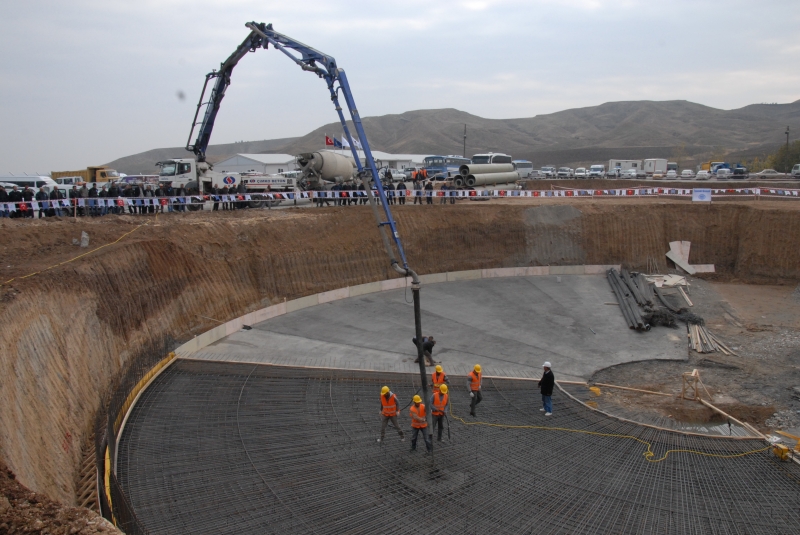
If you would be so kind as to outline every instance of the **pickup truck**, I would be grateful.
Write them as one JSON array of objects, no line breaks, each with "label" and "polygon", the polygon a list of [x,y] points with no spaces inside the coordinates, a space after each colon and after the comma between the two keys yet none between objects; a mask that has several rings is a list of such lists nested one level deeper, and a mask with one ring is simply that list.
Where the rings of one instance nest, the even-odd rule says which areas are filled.
[{"label": "pickup truck", "polygon": [[556,178],[556,168],[553,166],[545,166],[541,168],[540,172],[542,177],[545,178]]}]

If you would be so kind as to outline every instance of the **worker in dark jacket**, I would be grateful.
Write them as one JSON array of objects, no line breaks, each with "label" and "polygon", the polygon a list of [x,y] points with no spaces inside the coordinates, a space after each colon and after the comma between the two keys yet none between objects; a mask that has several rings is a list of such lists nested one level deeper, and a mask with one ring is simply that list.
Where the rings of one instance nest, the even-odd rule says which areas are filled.
[{"label": "worker in dark jacket", "polygon": [[49,197],[46,191],[45,193],[44,187],[40,187],[38,192],[35,194],[35,198],[38,202],[39,215],[37,216],[40,218],[45,217],[48,208],[48,204]]},{"label": "worker in dark jacket", "polygon": [[[432,350],[436,343],[432,335],[430,336],[423,336],[422,341],[423,354],[425,361],[425,365],[430,367],[434,365],[434,362],[432,358]],[[417,346],[417,341],[416,337],[412,337],[412,342]],[[418,363],[418,358],[413,362]]]},{"label": "worker in dark jacket", "polygon": [[64,194],[56,187],[49,193],[49,198],[52,202],[53,212],[55,216],[60,217],[62,216],[62,207],[60,201],[65,198]]},{"label": "worker in dark jacket", "polygon": [[[387,202],[391,205],[395,205],[395,189],[393,183],[389,181],[384,189],[385,189],[385,194],[387,198]],[[386,172],[389,179],[387,180],[391,180],[391,176],[390,172]]]},{"label": "worker in dark jacket", "polygon": [[551,398],[554,385],[554,376],[551,370],[551,363],[548,361],[543,364],[544,373],[538,384],[542,397],[543,407],[539,410],[545,412],[545,416],[550,416],[552,413],[552,403]]},{"label": "worker in dark jacket", "polygon": [[24,213],[24,217],[33,218],[33,207],[32,203],[34,196],[34,192],[30,188],[26,186],[22,193],[23,200],[26,201],[26,210]]},{"label": "worker in dark jacket", "polygon": [[406,191],[407,187],[404,181],[400,180],[402,181],[396,186],[396,192],[398,204],[404,205],[406,197]]},{"label": "worker in dark jacket", "polygon": [[[0,203],[6,203],[9,201],[9,197],[8,193],[3,186],[0,186]],[[9,218],[9,212],[4,206],[0,206],[0,217],[5,218]]]},{"label": "worker in dark jacket", "polygon": [[98,191],[96,187],[96,183],[92,183],[91,187],[88,191],[88,199],[87,203],[89,207],[88,210],[89,215],[93,217],[97,216],[99,212],[98,208],[98,204],[96,200],[98,197]]},{"label": "worker in dark jacket", "polygon": [[360,203],[362,205],[366,204],[368,202],[368,198],[366,193],[366,189],[364,185],[363,181],[359,184],[358,188]]},{"label": "worker in dark jacket", "polygon": [[[17,186],[13,186],[12,190],[8,194],[8,203],[20,203],[22,200],[22,193]],[[22,214],[20,210],[20,205],[16,204],[14,207],[14,210],[10,215],[11,218],[15,218],[22,217]]]},{"label": "worker in dark jacket", "polygon": [[426,204],[433,204],[433,185],[431,181],[428,181],[425,186],[424,188],[426,197]]}]

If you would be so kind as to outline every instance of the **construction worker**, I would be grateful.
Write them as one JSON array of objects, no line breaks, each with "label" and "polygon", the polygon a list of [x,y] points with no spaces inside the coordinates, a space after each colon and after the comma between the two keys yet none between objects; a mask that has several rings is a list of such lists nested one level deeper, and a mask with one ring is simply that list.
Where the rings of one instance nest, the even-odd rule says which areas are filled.
[{"label": "construction worker", "polygon": [[543,375],[538,384],[541,392],[543,407],[539,410],[545,413],[545,416],[552,416],[552,395],[554,384],[554,376],[551,367],[551,363],[548,361],[543,363]]},{"label": "construction worker", "polygon": [[434,393],[439,390],[439,387],[444,384],[449,382],[447,377],[443,370],[442,365],[436,365],[435,370],[432,374],[432,381],[431,385]]},{"label": "construction worker", "polygon": [[393,425],[397,430],[402,441],[405,441],[405,437],[403,432],[397,421],[398,407],[399,403],[396,395],[392,392],[390,390],[388,386],[383,386],[381,390],[381,413],[382,421],[380,438],[376,442],[381,443],[385,437],[385,432],[388,422],[391,421]]},{"label": "construction worker", "polygon": [[421,403],[422,399],[418,394],[413,397],[413,403],[409,411],[412,421],[412,428],[411,451],[415,451],[418,434],[421,433],[426,445],[426,449],[429,454],[432,450],[432,444],[429,436],[425,431],[427,427],[426,412],[425,404]]},{"label": "construction worker", "polygon": [[438,434],[437,441],[442,441],[443,424],[446,408],[449,401],[448,388],[447,384],[441,384],[437,390],[435,390],[430,402],[432,407],[433,425],[434,430],[438,427]]},{"label": "construction worker", "polygon": [[475,411],[476,406],[482,401],[481,387],[482,383],[482,373],[480,364],[476,364],[473,369],[473,371],[468,374],[467,381],[467,387],[468,385],[471,400],[470,409],[470,415],[474,417],[476,416]]}]

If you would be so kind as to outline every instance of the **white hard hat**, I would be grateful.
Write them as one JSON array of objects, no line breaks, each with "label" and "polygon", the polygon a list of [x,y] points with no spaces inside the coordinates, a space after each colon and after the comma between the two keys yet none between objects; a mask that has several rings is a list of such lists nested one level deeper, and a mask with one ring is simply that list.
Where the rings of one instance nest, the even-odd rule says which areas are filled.
[{"label": "white hard hat", "polygon": [[547,362],[544,362],[543,367],[551,368],[549,367],[551,367],[551,363],[549,361],[545,361]]}]

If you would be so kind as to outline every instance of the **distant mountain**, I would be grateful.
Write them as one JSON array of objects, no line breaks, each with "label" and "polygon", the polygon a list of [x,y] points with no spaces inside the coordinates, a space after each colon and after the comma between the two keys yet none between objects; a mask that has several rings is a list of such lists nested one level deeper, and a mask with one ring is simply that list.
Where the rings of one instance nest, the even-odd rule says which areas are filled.
[{"label": "distant mountain", "polygon": [[[775,150],[785,138],[783,133],[788,124],[794,132],[800,133],[800,100],[787,104],[756,104],[733,110],[721,110],[686,101],[639,101],[617,102],[518,119],[487,119],[454,109],[418,110],[399,114],[362,118],[372,148],[390,153],[459,154],[463,152],[464,125],[467,125],[466,156],[491,151],[511,154],[515,158],[532,160],[536,166],[548,164],[578,165],[617,159],[669,158],[687,165],[712,156],[749,157],[766,154]],[[207,154],[221,158],[231,154],[251,152],[296,154],[324,148],[324,134],[341,136],[341,125],[331,122],[299,138],[210,146]],[[111,162],[111,166],[124,172],[151,169],[156,160],[188,154],[180,148],[150,151]]]},{"label": "distant mountain", "polygon": [[[462,154],[464,125],[467,125],[466,156],[488,151],[508,153],[518,159],[529,159],[537,165],[583,163],[619,158],[636,159],[654,157],[692,159],[710,153],[759,153],[773,151],[781,142],[786,125],[791,125],[793,131],[800,132],[800,100],[790,104],[752,105],[736,110],[721,110],[685,101],[645,101],[615,102],[521,119],[487,119],[454,109],[420,110],[394,115],[363,118],[363,124],[373,148],[392,153],[421,153]],[[324,133],[341,133],[341,125],[333,122],[287,144],[280,152],[295,153],[319,149],[324,141]]]},{"label": "distant mountain", "polygon": [[[185,147],[175,147],[171,148],[154,149],[144,152],[120,158],[105,165],[126,174],[150,174],[157,173],[158,169],[154,163],[172,158],[186,158],[193,157],[192,153],[186,151]],[[212,163],[223,160],[232,155],[240,153],[276,153],[283,152],[279,148],[293,141],[298,138],[283,138],[270,140],[244,142],[215,145],[209,145],[207,152],[207,160]]]}]

